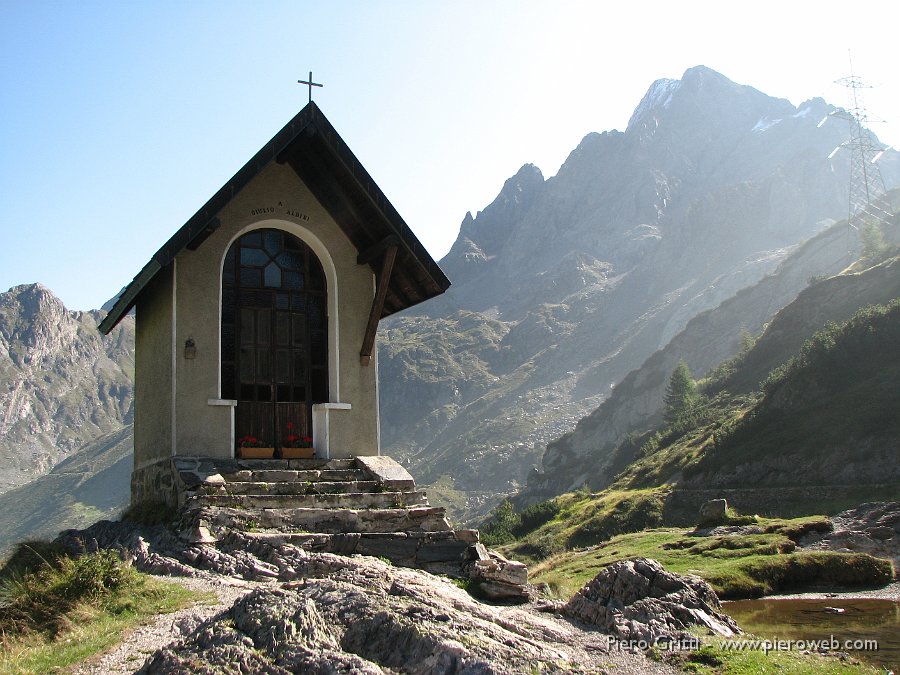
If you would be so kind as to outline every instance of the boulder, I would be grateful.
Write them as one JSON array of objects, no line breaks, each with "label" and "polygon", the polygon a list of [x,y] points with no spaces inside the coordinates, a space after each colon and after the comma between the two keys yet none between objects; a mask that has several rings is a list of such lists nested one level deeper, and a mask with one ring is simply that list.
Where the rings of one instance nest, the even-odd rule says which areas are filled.
[{"label": "boulder", "polygon": [[699,525],[702,526],[714,525],[724,523],[727,517],[727,501],[724,499],[714,499],[706,502],[700,507],[699,514]]},{"label": "boulder", "polygon": [[647,646],[680,640],[690,640],[690,636],[686,631],[689,627],[699,625],[718,635],[731,636],[741,632],[736,622],[721,611],[721,606],[713,589],[699,577],[680,575],[666,571],[659,562],[644,557],[616,562],[608,566],[571,598],[563,609],[564,613],[577,620],[597,626],[622,640]]},{"label": "boulder", "polygon": [[510,561],[497,552],[488,550],[480,543],[469,548],[470,552],[475,558],[468,570],[468,577],[476,583],[477,587],[484,596],[491,600],[521,602],[529,601],[529,594],[527,586],[527,568],[524,564],[517,561]]}]

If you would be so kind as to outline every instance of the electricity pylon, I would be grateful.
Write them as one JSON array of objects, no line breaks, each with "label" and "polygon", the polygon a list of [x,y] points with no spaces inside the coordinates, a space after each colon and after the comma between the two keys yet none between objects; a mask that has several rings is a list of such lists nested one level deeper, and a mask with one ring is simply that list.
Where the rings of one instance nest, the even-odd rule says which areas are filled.
[{"label": "electricity pylon", "polygon": [[849,94],[849,104],[847,108],[834,110],[820,122],[819,127],[830,117],[836,117],[848,121],[850,131],[848,140],[836,147],[829,156],[829,160],[843,148],[850,152],[850,170],[848,222],[851,228],[858,231],[869,225],[880,228],[893,217],[893,210],[886,197],[886,188],[877,161],[888,147],[881,143],[868,128],[870,118],[862,100],[862,90],[872,87],[852,73],[851,60],[851,74],[835,82],[846,87]]}]

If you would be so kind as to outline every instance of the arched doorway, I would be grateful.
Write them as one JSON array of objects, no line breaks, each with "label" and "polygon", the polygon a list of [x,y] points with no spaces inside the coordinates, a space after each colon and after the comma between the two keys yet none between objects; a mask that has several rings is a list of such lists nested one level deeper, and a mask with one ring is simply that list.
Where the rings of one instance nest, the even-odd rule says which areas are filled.
[{"label": "arched doorway", "polygon": [[312,436],[312,403],[328,402],[327,289],[322,265],[311,249],[297,237],[277,229],[262,229],[245,233],[231,245],[225,257],[222,282],[221,349],[222,397],[238,400],[235,416],[235,439],[253,435],[266,445],[280,448],[287,435]]}]

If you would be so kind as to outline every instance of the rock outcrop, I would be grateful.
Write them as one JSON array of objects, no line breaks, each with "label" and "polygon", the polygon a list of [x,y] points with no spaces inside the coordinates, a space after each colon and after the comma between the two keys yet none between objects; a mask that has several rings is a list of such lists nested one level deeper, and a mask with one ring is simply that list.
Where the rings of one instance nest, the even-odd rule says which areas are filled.
[{"label": "rock outcrop", "polygon": [[708,583],[697,577],[679,575],[666,571],[658,561],[642,558],[615,562],[603,570],[565,605],[564,611],[570,616],[595,626],[628,642],[646,645],[671,644],[690,639],[687,629],[692,626],[701,626],[718,635],[731,636],[741,632],[736,623],[722,612],[717,596]]},{"label": "rock outcrop", "polygon": [[803,537],[798,544],[802,547],[817,550],[831,550],[845,552],[863,552],[878,557],[892,559],[895,569],[895,576],[900,568],[900,502],[874,502],[863,504],[857,507],[840,513],[831,518],[835,529],[828,532],[813,532]]},{"label": "rock outcrop", "polygon": [[711,499],[700,506],[698,517],[698,524],[702,526],[717,525],[725,522],[727,515],[727,499]]},{"label": "rock outcrop", "polygon": [[374,557],[310,552],[286,542],[261,542],[245,533],[234,532],[215,544],[186,544],[163,526],[145,527],[105,521],[83,531],[65,531],[56,541],[74,552],[117,547],[121,555],[145,572],[185,576],[234,576],[265,582],[220,613],[202,622],[185,621],[179,639],[149,656],[140,673],[398,673],[569,673],[574,672],[675,673],[671,667],[649,660],[636,649],[620,645],[614,636],[599,635],[559,616],[529,606],[491,605],[476,600],[450,579],[417,570],[400,568]]}]

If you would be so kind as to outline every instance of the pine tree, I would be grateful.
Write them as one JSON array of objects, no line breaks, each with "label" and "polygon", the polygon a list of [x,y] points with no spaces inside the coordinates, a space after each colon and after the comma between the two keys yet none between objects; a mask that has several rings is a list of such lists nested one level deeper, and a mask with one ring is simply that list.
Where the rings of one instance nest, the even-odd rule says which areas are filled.
[{"label": "pine tree", "polygon": [[684,361],[680,360],[671,374],[666,390],[664,401],[665,405],[664,420],[667,426],[671,426],[677,422],[679,418],[691,410],[697,399],[697,393],[696,384],[692,378],[690,370]]},{"label": "pine tree", "polygon": [[866,260],[874,260],[885,251],[886,247],[883,232],[877,223],[869,222],[864,226],[860,232],[860,236],[863,246],[862,257]]}]

